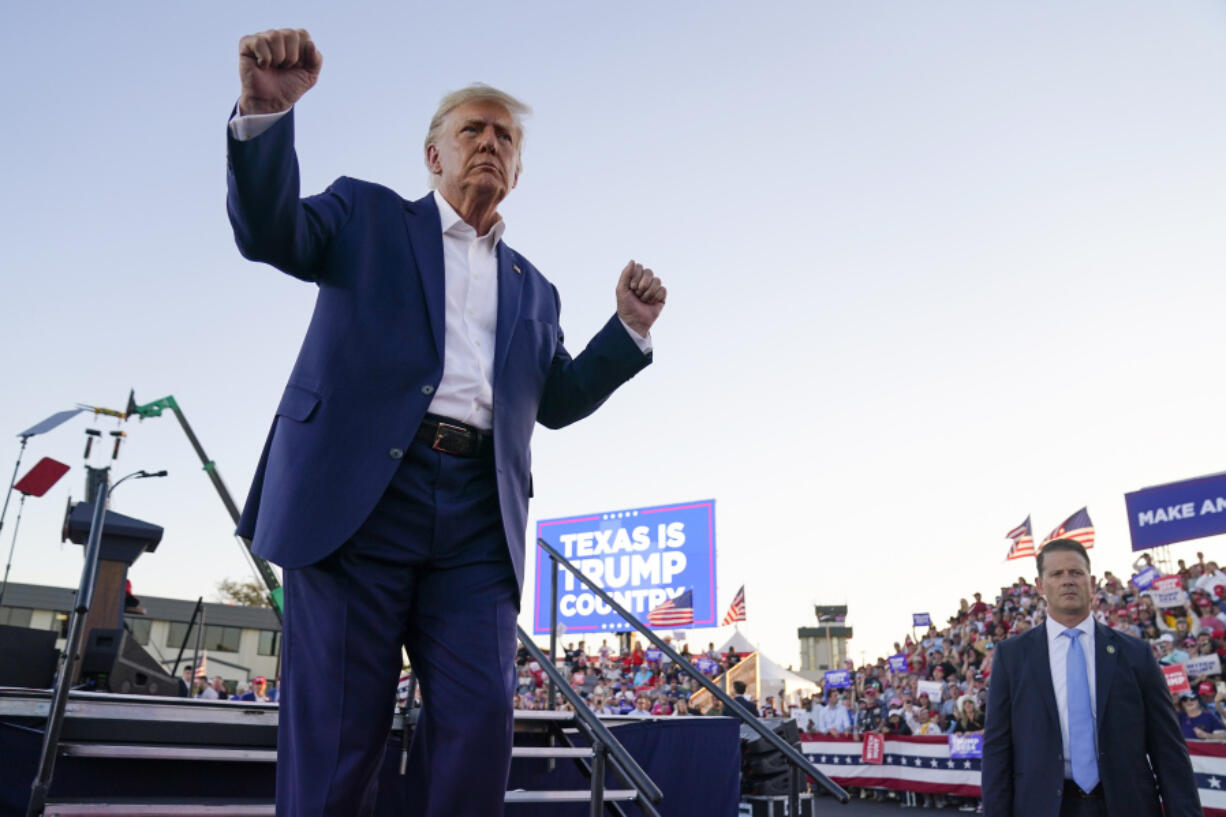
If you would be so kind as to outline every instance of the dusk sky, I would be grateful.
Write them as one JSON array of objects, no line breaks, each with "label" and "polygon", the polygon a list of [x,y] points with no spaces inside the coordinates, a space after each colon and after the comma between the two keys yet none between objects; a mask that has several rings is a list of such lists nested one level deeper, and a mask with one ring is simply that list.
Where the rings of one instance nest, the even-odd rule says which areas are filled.
[{"label": "dusk sky", "polygon": [[[1093,566],[1128,575],[1132,560],[1122,494],[1141,487],[1226,470],[1222,308],[1226,293],[1226,5],[1210,1],[949,2],[583,3],[30,3],[6,7],[0,41],[9,124],[0,135],[9,170],[2,208],[0,467],[10,476],[21,430],[77,402],[122,408],[131,387],[141,403],[174,394],[240,505],[311,311],[314,288],[239,256],[225,213],[225,122],[238,95],[237,40],[268,27],[307,27],[324,56],[322,76],[295,113],[304,192],[319,192],[340,174],[381,182],[413,200],[427,191],[421,140],[439,98],[475,80],[497,85],[530,104],[522,177],[502,208],[508,241],[558,286],[568,347],[576,353],[613,312],[616,275],[630,257],[651,266],[669,287],[669,302],[653,334],[656,361],[582,424],[535,434],[531,533],[537,519],[715,498],[720,611],[744,583],[749,617],[741,629],[781,664],[799,664],[796,628],[813,624],[812,604],[849,604],[855,658],[885,656],[918,610],[946,620],[960,599],[1034,573],[1033,561],[1005,562],[1005,533],[1030,513],[1039,536],[1085,505],[1098,529]],[[225,511],[172,417],[124,425],[129,435],[114,472],[169,469],[168,479],[124,484],[113,509],[165,526],[164,543],[131,571],[136,594],[211,599],[219,579],[250,577]],[[80,576],[81,548],[58,541],[66,499],[82,497],[84,429],[118,427],[81,417],[30,443],[21,472],[48,455],[74,467],[47,497],[27,501],[11,571],[14,582],[74,586]],[[1226,556],[1221,537],[1172,547],[1173,556]],[[0,541],[7,556],[18,508],[15,496]],[[723,640],[732,629],[692,632],[693,641]]]}]

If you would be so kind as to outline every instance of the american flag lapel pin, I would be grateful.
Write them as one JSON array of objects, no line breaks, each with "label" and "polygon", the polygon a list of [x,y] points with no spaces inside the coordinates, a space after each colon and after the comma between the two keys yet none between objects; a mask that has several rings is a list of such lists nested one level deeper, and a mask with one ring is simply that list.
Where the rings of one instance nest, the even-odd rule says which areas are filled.
[{"label": "american flag lapel pin", "polygon": [[1106,647],[1106,651],[1110,654],[1114,654],[1116,650],[1114,646],[1115,645],[1109,645]]}]

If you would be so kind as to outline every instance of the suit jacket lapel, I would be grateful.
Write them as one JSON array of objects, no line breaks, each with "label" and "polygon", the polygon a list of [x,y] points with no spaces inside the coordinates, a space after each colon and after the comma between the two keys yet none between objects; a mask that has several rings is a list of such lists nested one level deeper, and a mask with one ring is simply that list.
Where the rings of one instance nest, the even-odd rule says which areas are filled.
[{"label": "suit jacket lapel", "polygon": [[1112,630],[1096,622],[1095,627],[1095,679],[1096,721],[1101,731],[1108,697],[1117,662],[1118,648],[1115,644],[1115,635]]},{"label": "suit jacket lapel", "polygon": [[[432,335],[441,360],[444,348],[445,294],[445,273],[440,216],[432,194],[406,206],[405,221],[411,244],[417,263]],[[404,279],[411,287],[411,281],[406,275]]]},{"label": "suit jacket lapel", "polygon": [[500,241],[497,246],[498,268],[498,312],[496,330],[494,366],[494,385],[497,389],[498,376],[505,361],[510,341],[519,317],[524,275],[521,267],[516,264],[511,252],[504,242]]},{"label": "suit jacket lapel", "polygon": [[1052,681],[1050,659],[1046,628],[1045,624],[1034,628],[1027,634],[1030,635],[1026,664],[1030,671],[1029,681],[1039,690],[1051,723],[1057,735],[1061,734],[1060,724],[1054,689]]}]

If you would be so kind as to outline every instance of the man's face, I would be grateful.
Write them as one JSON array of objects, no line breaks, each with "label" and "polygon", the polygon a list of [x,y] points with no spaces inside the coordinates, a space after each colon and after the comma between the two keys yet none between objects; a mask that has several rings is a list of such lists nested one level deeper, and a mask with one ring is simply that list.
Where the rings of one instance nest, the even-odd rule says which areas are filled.
[{"label": "man's face", "polygon": [[501,201],[517,183],[518,143],[520,137],[510,113],[497,102],[477,100],[458,106],[447,115],[437,140],[427,147],[427,164],[437,178],[437,187],[449,201],[457,204],[473,196]]},{"label": "man's face", "polygon": [[1035,581],[1040,592],[1047,601],[1050,611],[1064,619],[1080,621],[1089,615],[1093,588],[1093,582],[1086,560],[1076,552],[1058,550],[1044,554],[1044,574]]}]

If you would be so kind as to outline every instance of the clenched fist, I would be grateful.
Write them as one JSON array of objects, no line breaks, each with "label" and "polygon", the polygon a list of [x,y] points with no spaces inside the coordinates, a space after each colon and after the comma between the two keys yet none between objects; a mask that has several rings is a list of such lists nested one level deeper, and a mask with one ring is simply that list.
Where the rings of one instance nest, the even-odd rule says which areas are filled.
[{"label": "clenched fist", "polygon": [[658,277],[649,269],[631,260],[622,271],[616,287],[617,314],[628,326],[640,335],[646,336],[663,309],[667,295],[667,291]]},{"label": "clenched fist", "polygon": [[318,78],[322,64],[322,57],[305,29],[278,29],[243,37],[239,44],[239,70],[242,89],[239,104],[239,113],[244,115],[280,112],[287,110],[313,86]]}]

